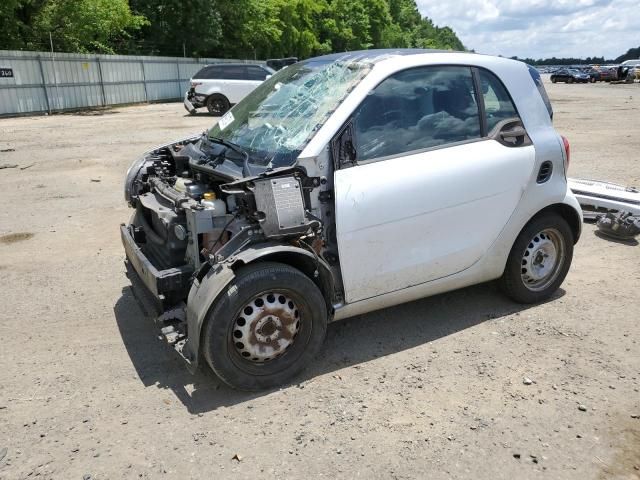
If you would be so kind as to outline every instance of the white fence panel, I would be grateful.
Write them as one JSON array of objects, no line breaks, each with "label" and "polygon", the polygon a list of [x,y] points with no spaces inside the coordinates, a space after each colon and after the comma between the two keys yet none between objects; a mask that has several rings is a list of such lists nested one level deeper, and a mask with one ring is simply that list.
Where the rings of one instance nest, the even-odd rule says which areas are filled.
[{"label": "white fence panel", "polygon": [[[0,116],[61,111],[112,105],[161,101],[181,100],[189,86],[189,79],[206,64],[222,62],[238,62],[238,60],[204,59],[187,58],[109,55],[92,55],[42,52],[0,51],[0,87]],[[248,63],[261,63],[254,61],[242,61]]]}]

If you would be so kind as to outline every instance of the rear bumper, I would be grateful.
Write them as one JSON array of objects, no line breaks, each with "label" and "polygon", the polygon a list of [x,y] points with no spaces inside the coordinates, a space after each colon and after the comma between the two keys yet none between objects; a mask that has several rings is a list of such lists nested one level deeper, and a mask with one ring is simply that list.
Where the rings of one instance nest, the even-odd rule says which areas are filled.
[{"label": "rear bumper", "polygon": [[161,306],[166,299],[172,300],[183,295],[188,291],[193,270],[190,266],[186,265],[180,267],[163,270],[158,270],[149,260],[144,254],[141,249],[136,243],[128,227],[122,224],[120,228],[121,238],[129,265],[142,282],[146,288]]}]

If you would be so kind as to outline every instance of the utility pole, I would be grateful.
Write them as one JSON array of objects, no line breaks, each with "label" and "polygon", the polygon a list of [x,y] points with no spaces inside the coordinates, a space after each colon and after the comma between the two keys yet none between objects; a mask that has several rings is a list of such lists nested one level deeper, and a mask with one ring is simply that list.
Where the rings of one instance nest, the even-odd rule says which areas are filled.
[{"label": "utility pole", "polygon": [[56,106],[57,104],[59,110],[61,110],[60,107],[60,99],[58,85],[57,77],[57,73],[55,63],[54,49],[52,39],[52,35],[50,31],[49,33],[51,53],[52,65],[54,76],[54,83],[56,91]]}]

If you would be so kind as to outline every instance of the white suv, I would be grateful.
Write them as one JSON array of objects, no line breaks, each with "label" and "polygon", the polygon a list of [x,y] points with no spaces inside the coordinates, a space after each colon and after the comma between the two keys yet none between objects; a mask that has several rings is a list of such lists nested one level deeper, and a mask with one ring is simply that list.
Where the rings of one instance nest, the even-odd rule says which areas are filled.
[{"label": "white suv", "polygon": [[190,89],[186,92],[184,102],[185,107],[190,113],[194,113],[197,108],[206,107],[212,115],[222,115],[251,92],[261,83],[276,71],[266,66],[253,64],[235,63],[224,63],[208,65],[195,74],[190,81]]},{"label": "white suv", "polygon": [[522,62],[484,55],[417,50],[349,52],[309,59],[280,70],[226,114],[206,133],[156,148],[134,163],[127,174],[125,197],[134,210],[130,223],[120,229],[135,287],[141,279],[159,310],[163,334],[193,369],[205,361],[222,380],[234,387],[251,390],[271,387],[287,381],[318,355],[329,322],[487,281],[498,280],[504,292],[516,302],[533,303],[550,299],[566,277],[581,230],[582,212],[566,181],[570,145],[552,126],[552,111],[538,72]]}]

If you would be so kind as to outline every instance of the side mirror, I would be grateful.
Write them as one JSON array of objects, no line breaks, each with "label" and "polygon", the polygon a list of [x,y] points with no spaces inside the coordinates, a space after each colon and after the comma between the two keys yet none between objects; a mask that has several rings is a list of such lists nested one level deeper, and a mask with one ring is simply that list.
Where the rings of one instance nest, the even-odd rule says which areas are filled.
[{"label": "side mirror", "polygon": [[344,125],[331,142],[331,150],[335,168],[337,169],[350,167],[357,165],[357,153],[354,142],[354,129],[352,121],[350,121],[345,125]]}]

